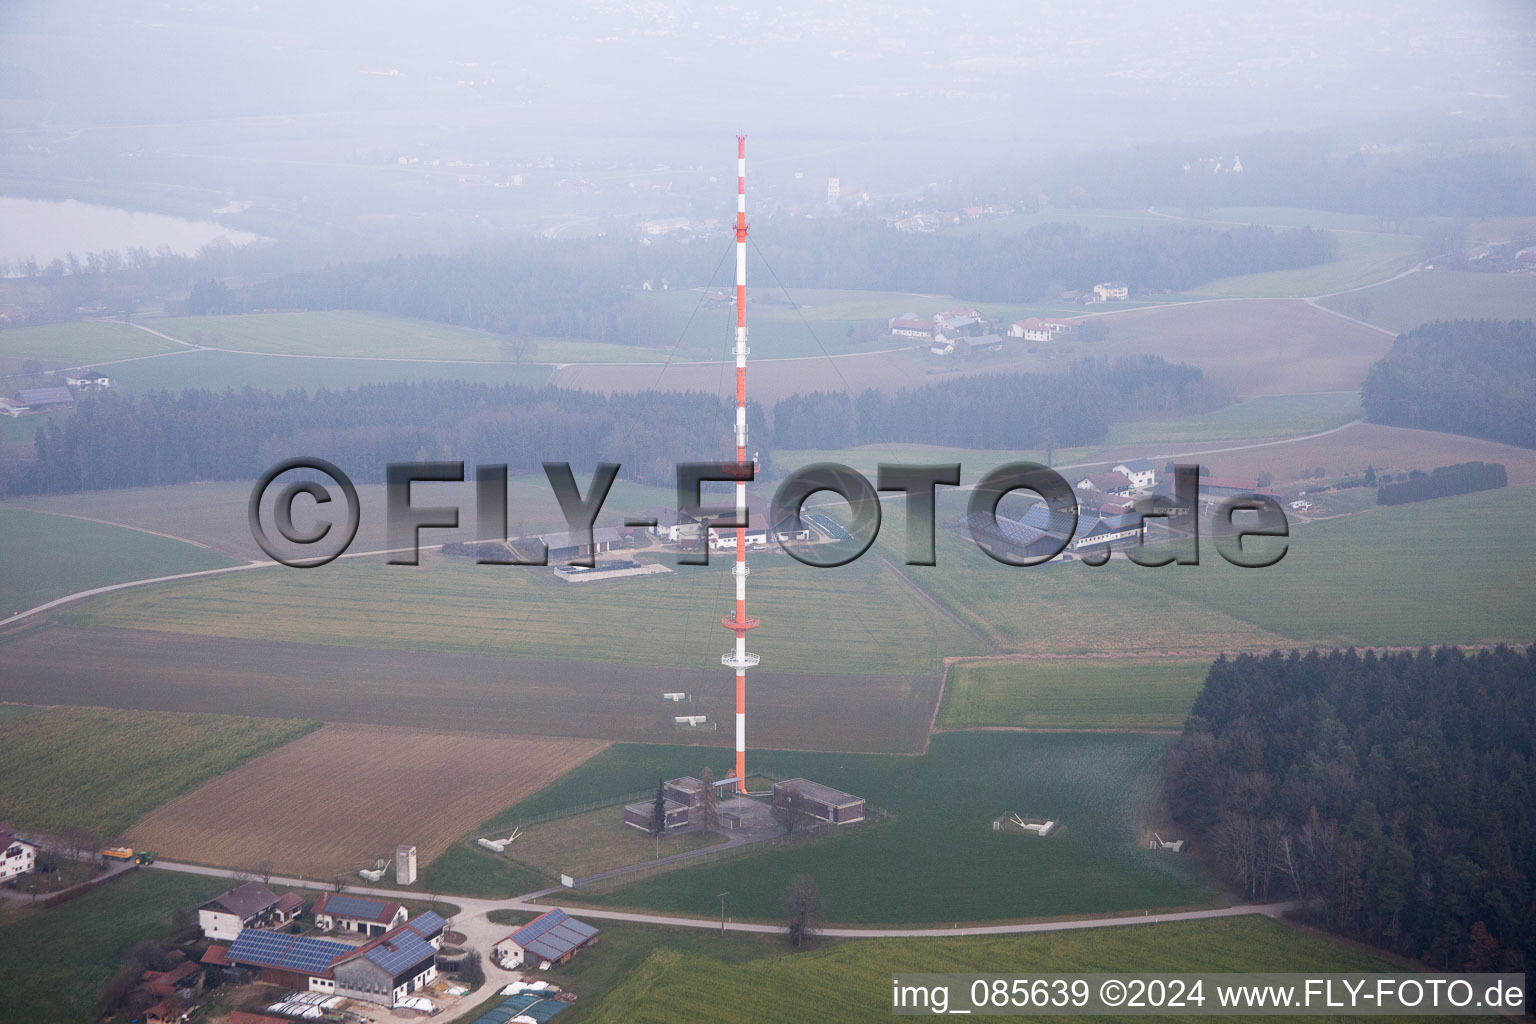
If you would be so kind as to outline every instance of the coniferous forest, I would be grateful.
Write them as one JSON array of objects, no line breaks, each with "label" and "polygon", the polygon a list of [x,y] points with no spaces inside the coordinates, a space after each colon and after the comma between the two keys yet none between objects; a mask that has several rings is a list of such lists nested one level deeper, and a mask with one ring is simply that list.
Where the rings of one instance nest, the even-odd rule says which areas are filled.
[{"label": "coniferous forest", "polygon": [[[507,464],[512,475],[540,473],[541,460],[568,461],[579,466],[618,461],[623,478],[669,486],[675,479],[675,462],[723,458],[733,411],[723,396],[655,391],[606,395],[547,386],[490,386],[457,381],[370,385],[350,390],[276,393],[261,390],[156,392],[135,399],[118,393],[85,394],[68,420],[49,419],[35,434],[36,460],[0,466],[0,492],[12,494],[69,491],[256,478],[270,465],[299,453],[329,458],[359,481],[382,481],[389,462],[445,460]],[[769,431],[763,408],[749,405],[749,430],[780,448],[822,448],[883,441],[927,440],[962,447],[1031,449],[1101,440],[1112,420],[1203,411],[1226,402],[1225,391],[1206,382],[1199,369],[1150,356],[1115,362],[1086,360],[1068,373],[995,375],[957,378],[889,396],[870,391],[856,398],[823,394],[781,400],[774,408],[775,430]],[[770,451],[764,450],[764,476],[772,475]]]},{"label": "coniferous forest", "polygon": [[1170,810],[1179,821],[1195,829],[1223,873],[1246,897],[1318,899],[1327,925],[1347,935],[1423,961],[1436,970],[1527,971],[1536,963],[1536,648],[1502,648],[1471,653],[1449,648],[1383,655],[1342,651],[1239,656],[1213,664],[1182,735],[1167,755],[1164,778]]},{"label": "coniferous forest", "polygon": [[1362,403],[1369,419],[1376,423],[1465,434],[1529,448],[1536,447],[1536,324],[1531,321],[1460,320],[1430,322],[1398,336],[1387,355],[1372,366],[1362,388]]}]

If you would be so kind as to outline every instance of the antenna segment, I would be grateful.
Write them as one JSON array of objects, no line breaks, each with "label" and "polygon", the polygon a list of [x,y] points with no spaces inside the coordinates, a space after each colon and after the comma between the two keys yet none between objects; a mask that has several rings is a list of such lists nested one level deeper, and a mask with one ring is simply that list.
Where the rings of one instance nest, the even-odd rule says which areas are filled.
[{"label": "antenna segment", "polygon": [[[722,619],[722,625],[735,633],[735,647],[722,656],[722,665],[734,670],[736,691],[735,724],[735,779],[737,792],[746,792],[745,714],[746,708],[746,670],[759,664],[759,656],[745,651],[746,632],[760,625],[760,619],[746,614],[746,585],[749,569],[746,560],[746,527],[739,525],[736,529],[735,559],[732,570],[735,581],[735,610]],[[736,325],[734,351],[736,367],[736,416],[734,432],[738,466],[747,464],[746,365],[748,351],[746,317],[746,245],[748,234],[745,208],[745,135],[738,134],[738,209],[735,227],[736,243]],[[736,521],[741,525],[747,522],[746,483],[739,480],[736,484]]]}]

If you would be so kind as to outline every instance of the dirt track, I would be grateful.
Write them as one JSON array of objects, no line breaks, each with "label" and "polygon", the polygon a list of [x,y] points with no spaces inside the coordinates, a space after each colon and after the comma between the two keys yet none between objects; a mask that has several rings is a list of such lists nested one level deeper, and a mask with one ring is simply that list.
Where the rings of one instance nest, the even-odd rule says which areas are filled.
[{"label": "dirt track", "polygon": [[[0,701],[210,712],[438,729],[658,743],[731,744],[734,694],[731,677],[716,666],[682,670],[585,661],[517,659],[219,638],[133,630],[62,626],[32,630],[0,646]],[[920,753],[938,689],[937,678],[850,676],[754,671],[749,679],[751,711],[749,741],[754,747]],[[705,713],[721,724],[715,731],[676,730],[672,716]],[[675,689],[698,693],[695,703],[669,704],[659,694]]]}]

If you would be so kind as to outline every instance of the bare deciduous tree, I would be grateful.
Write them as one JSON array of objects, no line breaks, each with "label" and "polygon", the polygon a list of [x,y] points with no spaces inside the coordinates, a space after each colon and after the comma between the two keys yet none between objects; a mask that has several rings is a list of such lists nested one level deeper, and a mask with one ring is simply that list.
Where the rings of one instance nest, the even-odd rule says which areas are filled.
[{"label": "bare deciduous tree", "polygon": [[690,815],[691,820],[705,831],[713,831],[719,826],[718,801],[712,769],[706,765],[701,772],[701,787],[698,798]]},{"label": "bare deciduous tree", "polygon": [[817,929],[824,907],[823,900],[816,882],[810,875],[802,873],[793,877],[788,884],[781,898],[781,903],[790,943],[799,949],[807,937]]}]

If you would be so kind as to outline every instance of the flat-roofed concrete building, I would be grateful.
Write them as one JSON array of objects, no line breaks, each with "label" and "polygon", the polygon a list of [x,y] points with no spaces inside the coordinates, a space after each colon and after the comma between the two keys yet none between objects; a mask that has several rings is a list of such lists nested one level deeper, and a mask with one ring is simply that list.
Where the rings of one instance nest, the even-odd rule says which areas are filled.
[{"label": "flat-roofed concrete building", "polygon": [[850,823],[863,820],[865,816],[865,804],[864,799],[828,786],[801,778],[774,783],[773,792],[776,801],[781,798],[781,794],[794,793],[798,798],[797,803],[800,808],[820,820],[836,824]]}]

